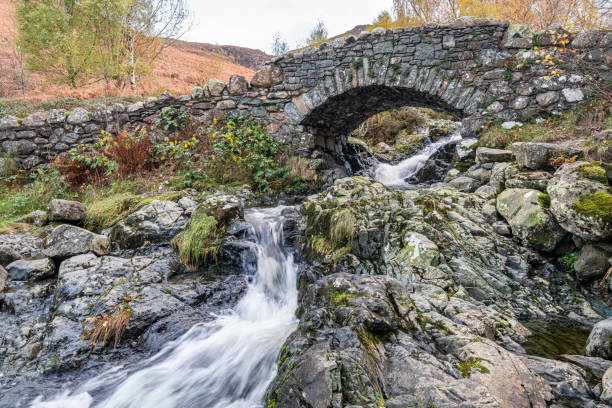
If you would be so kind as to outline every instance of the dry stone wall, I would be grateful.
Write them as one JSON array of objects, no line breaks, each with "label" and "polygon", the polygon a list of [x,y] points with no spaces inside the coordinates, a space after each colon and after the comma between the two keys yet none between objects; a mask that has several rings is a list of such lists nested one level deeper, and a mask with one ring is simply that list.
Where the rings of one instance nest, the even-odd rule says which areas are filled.
[{"label": "dry stone wall", "polygon": [[[388,30],[377,29],[372,32],[337,39],[332,43],[287,54],[273,60],[255,74],[250,83],[240,76],[233,76],[227,84],[213,79],[205,87],[195,87],[190,94],[176,97],[166,94],[127,106],[117,104],[90,112],[79,107],[70,112],[61,109],[36,113],[20,120],[10,116],[0,117],[0,144],[3,151],[16,151],[25,169],[32,168],[81,143],[92,143],[102,130],[113,133],[125,126],[147,125],[153,127],[160,112],[169,106],[188,109],[193,115],[204,120],[231,115],[256,117],[280,141],[292,145],[297,152],[307,154],[316,147],[339,151],[344,137],[371,115],[390,108],[408,105],[429,107],[454,114],[464,120],[464,132],[473,134],[483,122],[497,118],[507,121],[524,119],[537,114],[558,114],[585,99],[589,92],[584,76],[576,72],[548,79],[549,71],[537,63],[533,48],[536,44],[542,49],[553,46],[554,36],[548,33],[535,35],[526,27],[511,25],[502,20],[463,18],[447,24]],[[610,76],[612,32],[585,31],[573,37],[569,48],[584,62]]]}]

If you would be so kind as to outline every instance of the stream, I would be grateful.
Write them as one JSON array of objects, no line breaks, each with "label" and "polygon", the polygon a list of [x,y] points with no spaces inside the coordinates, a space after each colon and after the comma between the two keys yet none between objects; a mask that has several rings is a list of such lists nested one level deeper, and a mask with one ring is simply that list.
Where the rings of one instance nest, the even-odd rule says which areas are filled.
[{"label": "stream", "polygon": [[246,294],[234,308],[211,322],[197,324],[181,337],[165,346],[160,352],[134,367],[117,366],[95,377],[74,389],[46,401],[39,397],[31,404],[32,408],[126,408],[154,407],[159,408],[183,407],[232,408],[253,408],[263,406],[266,390],[277,371],[277,356],[286,338],[296,327],[295,310],[297,306],[296,270],[292,255],[282,247],[282,228],[286,219],[283,215],[290,208],[281,206],[273,208],[245,210],[245,218],[256,235],[257,249],[257,273]]}]

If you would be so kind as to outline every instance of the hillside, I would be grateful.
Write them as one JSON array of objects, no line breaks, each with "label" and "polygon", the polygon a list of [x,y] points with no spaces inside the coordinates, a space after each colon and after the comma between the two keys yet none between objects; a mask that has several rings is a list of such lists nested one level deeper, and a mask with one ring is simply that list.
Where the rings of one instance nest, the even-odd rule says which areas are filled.
[{"label": "hillside", "polygon": [[212,77],[227,81],[232,74],[240,74],[250,79],[254,73],[254,69],[271,57],[258,50],[231,46],[217,46],[210,44],[179,41],[164,50],[150,74],[140,79],[137,90],[111,88],[106,90],[103,83],[99,82],[87,84],[76,89],[63,85],[52,84],[49,77],[43,74],[25,73],[25,92],[21,93],[19,61],[14,50],[15,27],[13,18],[15,10],[11,0],[0,0],[0,97],[23,100],[32,103],[41,102],[60,97],[91,98],[104,95],[129,95],[142,96],[156,94],[164,90],[168,90],[176,94],[187,93],[194,85],[200,84]]}]

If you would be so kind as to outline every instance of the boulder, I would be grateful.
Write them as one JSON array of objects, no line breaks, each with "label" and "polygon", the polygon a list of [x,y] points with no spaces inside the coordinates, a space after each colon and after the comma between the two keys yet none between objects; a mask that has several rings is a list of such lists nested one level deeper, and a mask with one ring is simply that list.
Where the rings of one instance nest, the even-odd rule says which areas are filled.
[{"label": "boulder", "polygon": [[188,219],[183,208],[173,201],[167,201],[155,200],[128,216],[113,227],[110,234],[112,241],[122,248],[137,248],[144,245],[147,242],[154,243],[169,242],[172,238],[186,227]]},{"label": "boulder", "polygon": [[35,210],[24,217],[19,221],[21,222],[33,225],[37,227],[41,227],[47,224],[48,220],[48,212],[40,210]]},{"label": "boulder", "polygon": [[508,222],[514,235],[524,240],[530,245],[538,249],[545,251],[553,251],[566,234],[553,217],[541,204],[538,198],[542,192],[536,190],[522,189],[509,189],[502,192],[497,199],[497,210]]},{"label": "boulder", "polygon": [[80,125],[90,120],[89,116],[89,112],[83,108],[77,107],[69,114],[67,121],[69,124],[76,125]]},{"label": "boulder", "polygon": [[476,149],[476,161],[480,163],[490,163],[505,162],[509,162],[513,161],[513,155],[512,151],[508,150],[494,149],[492,148],[480,147]]},{"label": "boulder", "polygon": [[6,268],[8,275],[11,280],[22,281],[36,281],[51,277],[55,274],[55,265],[51,259],[47,258],[41,258],[43,259],[29,260],[19,260],[9,264]]},{"label": "boulder", "polygon": [[57,227],[43,240],[42,247],[42,253],[48,257],[60,260],[66,259],[74,256],[91,252],[99,256],[106,255],[110,252],[110,240],[105,236],[96,234],[81,228],[71,225],[65,224]]},{"label": "boulder", "polygon": [[609,260],[611,255],[605,251],[589,244],[584,246],[581,250],[580,256],[573,266],[579,278],[587,280],[602,277],[607,271],[609,267]]},{"label": "boulder", "polygon": [[283,74],[281,69],[277,66],[267,65],[256,72],[254,76],[251,81],[251,85],[255,87],[265,88],[269,88],[273,86],[279,84],[283,81]]},{"label": "boulder", "polygon": [[247,92],[248,88],[248,83],[244,76],[238,75],[232,75],[229,80],[228,89],[230,95],[243,95]]},{"label": "boulder", "polygon": [[547,188],[551,203],[550,210],[563,228],[587,241],[597,241],[612,237],[612,194],[605,175],[605,169],[595,164],[580,162],[564,164],[554,175],[550,181]]},{"label": "boulder", "polygon": [[535,170],[552,170],[553,168],[549,160],[561,157],[570,158],[576,156],[580,157],[582,153],[580,150],[567,147],[556,144],[548,143],[533,143],[520,142],[512,144],[512,150],[517,162],[520,167]]},{"label": "boulder", "polygon": [[63,200],[59,199],[54,199],[47,205],[47,213],[49,221],[60,221],[80,223],[85,220],[87,208],[84,204],[76,201]]},{"label": "boulder", "polygon": [[464,192],[473,192],[483,184],[480,181],[469,177],[464,176],[460,176],[452,180],[448,183],[450,185],[459,191]]},{"label": "boulder", "polygon": [[612,318],[608,318],[595,324],[587,340],[586,351],[589,356],[600,357],[608,360],[612,360]]},{"label": "boulder", "polygon": [[20,254],[10,246],[2,245],[0,248],[0,266],[5,266],[15,261],[23,258],[21,254]]}]

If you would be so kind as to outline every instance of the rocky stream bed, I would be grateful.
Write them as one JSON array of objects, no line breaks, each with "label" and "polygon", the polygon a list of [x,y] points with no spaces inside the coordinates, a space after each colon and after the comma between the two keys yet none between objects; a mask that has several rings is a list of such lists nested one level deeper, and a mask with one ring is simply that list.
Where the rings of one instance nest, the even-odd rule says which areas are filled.
[{"label": "rocky stream bed", "polygon": [[[137,400],[117,400],[122,385],[160,365],[158,361],[197,334],[202,341],[213,336],[215,322],[232,308],[240,317],[245,304],[283,308],[292,304],[290,293],[297,289],[295,314],[283,315],[284,327],[274,334],[278,347],[272,351],[255,348],[242,360],[252,362],[248,372],[262,378],[226,383],[223,406],[312,407],[607,407],[612,401],[612,321],[605,288],[597,292],[599,282],[610,266],[612,227],[609,214],[597,212],[609,209],[611,166],[577,161],[552,170],[549,159],[564,152],[544,144],[516,144],[510,152],[480,148],[471,154],[476,163],[466,171],[436,169],[443,160],[432,151],[405,177],[414,188],[392,188],[370,177],[343,175],[342,166],[328,167],[325,177],[336,180],[319,192],[263,218],[278,238],[262,241],[260,221],[248,220],[256,201],[247,189],[215,191],[202,194],[186,191],[180,201],[152,201],[100,235],[79,228],[86,209],[80,204],[56,200],[40,217],[55,221],[35,234],[0,235],[0,407],[138,407]],[[183,265],[169,241],[186,227],[196,207],[229,221],[216,261],[194,270]],[[109,315],[127,304],[131,313],[126,330],[113,349],[113,339],[95,348],[87,335],[94,317]],[[208,381],[185,401],[159,399],[157,406],[211,406]],[[196,371],[217,363],[220,378],[232,370],[214,359],[209,345],[202,346]],[[262,337],[260,330],[250,337],[230,336],[223,342],[239,351],[240,342]],[[580,253],[572,271],[560,264],[558,259],[570,252]],[[264,303],[244,302],[260,285]],[[455,162],[465,156],[453,142],[449,146]],[[262,271],[267,267],[279,272],[271,278]],[[245,370],[238,361],[235,370]]]}]

